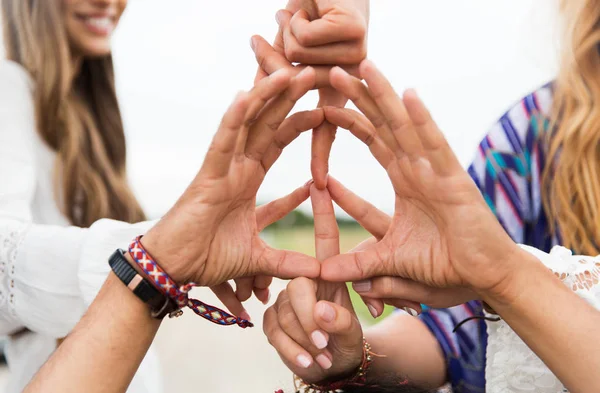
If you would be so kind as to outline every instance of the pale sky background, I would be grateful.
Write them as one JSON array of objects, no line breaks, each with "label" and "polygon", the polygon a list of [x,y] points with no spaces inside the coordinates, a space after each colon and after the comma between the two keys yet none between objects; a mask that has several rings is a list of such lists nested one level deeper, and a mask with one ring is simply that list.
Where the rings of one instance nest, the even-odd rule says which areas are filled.
[{"label": "pale sky background", "polygon": [[[217,1],[183,0],[131,0],[114,39],[114,48],[119,96],[125,120],[130,156],[130,177],[136,192],[150,215],[156,216],[165,212],[183,191],[198,169],[221,116],[238,90],[250,88],[257,67],[248,41],[252,34],[260,34],[271,40],[277,28],[274,16],[278,9],[285,6],[286,0],[239,0]],[[552,79],[555,72],[557,44],[557,21],[554,15],[554,0],[513,0],[493,1],[467,0],[447,1],[372,0],[368,55],[388,76],[399,91],[414,86],[428,105],[462,162],[467,165],[474,153],[477,144],[488,128],[509,106],[529,91]],[[362,144],[344,131],[339,131],[331,159],[331,173],[353,190],[388,212],[393,209],[391,188],[385,174]],[[309,180],[310,134],[305,134],[287,149],[268,175],[259,195],[259,200],[266,201],[283,195]],[[316,104],[316,94],[311,94],[298,105],[298,109],[310,109]]]},{"label": "pale sky background", "polygon": [[[285,6],[286,0],[231,0],[218,2],[195,0],[130,0],[128,8],[114,37],[114,49],[118,91],[124,117],[129,151],[129,174],[135,191],[150,216],[159,217],[174,203],[198,170],[222,114],[238,91],[250,89],[257,65],[248,42],[252,34],[259,34],[271,41],[278,29],[274,17],[277,10]],[[372,0],[369,38],[369,56],[389,77],[398,91],[414,86],[424,99],[464,165],[468,165],[479,141],[491,124],[513,103],[525,94],[555,76],[558,35],[555,0],[505,0],[501,2],[474,0]],[[353,190],[387,212],[393,210],[393,197],[387,177],[362,143],[340,129],[331,157],[331,173]],[[307,132],[287,149],[268,175],[259,193],[258,201],[267,201],[285,195],[309,179],[310,136]],[[316,93],[311,93],[298,104],[296,110],[312,109],[316,102]]]},{"label": "pale sky background", "polygon": [[[260,34],[270,39],[276,32],[275,13],[287,0],[235,0],[219,1],[197,0],[132,0],[114,40],[118,90],[126,125],[131,183],[150,216],[160,216],[172,205],[196,173],[222,114],[238,90],[251,88],[256,66],[249,42],[251,34]],[[417,88],[463,163],[467,165],[486,130],[507,108],[525,94],[552,79],[556,72],[557,26],[555,0],[372,0],[369,55],[388,76],[399,91],[409,87]],[[157,341],[170,391],[194,392],[201,380],[203,391],[221,393],[236,391],[267,392],[290,384],[290,376],[264,338],[260,322],[264,307],[253,300],[247,306],[258,326],[252,330],[224,329],[200,320],[190,312],[184,315],[183,323],[166,323]],[[350,188],[389,213],[393,208],[393,195],[385,174],[362,144],[340,130],[331,159],[331,172]],[[264,201],[284,195],[309,179],[310,135],[306,134],[288,148],[269,174],[259,196]],[[317,102],[314,94],[303,100],[298,109],[310,109]],[[198,289],[200,299],[217,305],[207,289]],[[230,366],[208,367],[200,354],[211,354],[210,363]],[[6,382],[7,370],[0,368],[0,391]],[[284,286],[278,280],[274,285],[274,294]],[[188,357],[182,363],[181,353]]]}]

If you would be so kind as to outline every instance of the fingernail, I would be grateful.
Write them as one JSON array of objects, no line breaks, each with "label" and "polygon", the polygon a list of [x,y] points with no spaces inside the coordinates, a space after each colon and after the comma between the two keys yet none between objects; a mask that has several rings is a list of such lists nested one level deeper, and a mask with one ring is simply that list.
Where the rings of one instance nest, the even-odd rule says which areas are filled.
[{"label": "fingernail", "polygon": [[311,338],[312,340],[314,345],[319,349],[323,349],[327,347],[328,343],[328,339],[322,331],[316,330],[311,334]]},{"label": "fingernail", "polygon": [[244,310],[239,314],[239,318],[249,321],[251,321],[251,317],[250,316],[246,310]]},{"label": "fingernail", "polygon": [[296,359],[299,366],[304,368],[308,368],[310,367],[312,363],[311,359],[307,356],[303,354],[299,355],[298,355],[297,359]]},{"label": "fingernail", "polygon": [[296,75],[296,78],[300,78],[304,75],[310,72],[311,68],[312,67],[305,67],[301,72]]},{"label": "fingernail", "polygon": [[264,305],[267,305],[270,301],[271,297],[271,293],[269,289],[267,289],[267,297],[266,301],[263,302]]},{"label": "fingernail", "polygon": [[379,314],[376,308],[373,306],[369,304],[368,303],[367,307],[370,313],[373,317],[374,318],[378,318],[379,316]]},{"label": "fingernail", "polygon": [[314,180],[313,179],[309,180],[309,181],[305,183],[304,187],[307,187],[313,184],[314,182]]},{"label": "fingernail", "polygon": [[417,317],[419,314],[416,310],[409,307],[405,307],[404,310],[406,312],[413,317]]},{"label": "fingernail", "polygon": [[372,284],[371,280],[364,280],[362,281],[355,282],[351,285],[353,285],[353,289],[357,292],[361,293],[368,292],[372,289]]},{"label": "fingernail", "polygon": [[334,70],[338,70],[344,74],[349,75],[347,71],[341,67],[337,66],[336,66],[332,68],[332,72]]},{"label": "fingernail", "polygon": [[281,25],[282,17],[282,11],[278,11],[275,16],[276,21],[278,25]]},{"label": "fingernail", "polygon": [[330,322],[334,321],[336,314],[335,310],[329,305],[326,303],[320,303],[319,306],[319,316],[326,322]]},{"label": "fingernail", "polygon": [[253,37],[251,37],[250,42],[251,47],[254,51],[256,48],[256,39]]},{"label": "fingernail", "polygon": [[326,356],[322,354],[321,354],[316,357],[317,364],[318,363],[323,369],[327,370],[331,368],[332,366],[332,361]]}]

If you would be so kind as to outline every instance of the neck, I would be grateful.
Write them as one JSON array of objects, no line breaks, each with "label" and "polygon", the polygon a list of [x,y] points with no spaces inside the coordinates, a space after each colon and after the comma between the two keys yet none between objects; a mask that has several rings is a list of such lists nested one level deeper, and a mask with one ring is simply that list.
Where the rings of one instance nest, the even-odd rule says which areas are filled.
[{"label": "neck", "polygon": [[71,68],[71,83],[75,80],[77,76],[80,72],[83,61],[83,56],[74,54],[72,55]]}]

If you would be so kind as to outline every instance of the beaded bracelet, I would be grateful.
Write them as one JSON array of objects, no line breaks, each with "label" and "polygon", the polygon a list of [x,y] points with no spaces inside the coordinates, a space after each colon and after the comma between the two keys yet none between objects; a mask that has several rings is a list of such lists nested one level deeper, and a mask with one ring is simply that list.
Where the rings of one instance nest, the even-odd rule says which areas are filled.
[{"label": "beaded bracelet", "polygon": [[147,276],[163,294],[174,300],[179,309],[169,314],[169,318],[178,317],[183,313],[182,309],[188,307],[193,310],[196,314],[216,324],[224,326],[236,324],[242,328],[253,327],[254,325],[247,320],[233,316],[222,310],[213,306],[204,303],[196,299],[190,299],[188,295],[189,291],[198,285],[192,283],[188,283],[179,287],[158,264],[150,254],[146,251],[141,242],[142,235],[132,241],[128,249],[130,255]]},{"label": "beaded bracelet", "polygon": [[365,384],[367,380],[367,374],[371,365],[373,360],[373,356],[378,356],[371,352],[371,346],[363,337],[363,355],[361,364],[354,375],[345,379],[325,384],[310,384],[305,382],[300,378],[294,374],[294,387],[296,393],[334,393],[339,391],[345,387],[352,386],[361,386]]}]

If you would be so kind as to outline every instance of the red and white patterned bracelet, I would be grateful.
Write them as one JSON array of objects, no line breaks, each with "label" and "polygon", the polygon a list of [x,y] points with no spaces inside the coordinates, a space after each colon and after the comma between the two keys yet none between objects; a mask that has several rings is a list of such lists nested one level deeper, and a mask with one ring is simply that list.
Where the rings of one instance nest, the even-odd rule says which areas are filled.
[{"label": "red and white patterned bracelet", "polygon": [[181,316],[183,308],[188,307],[193,310],[196,314],[216,324],[225,326],[236,324],[242,328],[252,327],[254,326],[250,321],[236,317],[216,307],[204,303],[196,299],[189,298],[188,294],[190,290],[198,285],[191,283],[186,284],[179,287],[158,264],[150,254],[146,251],[141,242],[142,235],[133,240],[129,246],[128,250],[131,256],[138,265],[161,292],[175,301],[179,309],[169,315],[171,318]]}]

